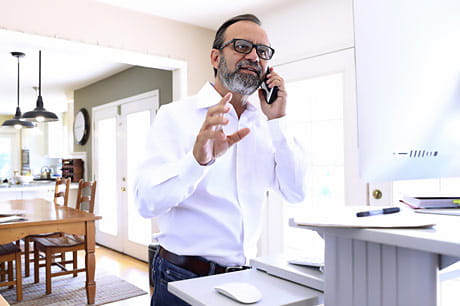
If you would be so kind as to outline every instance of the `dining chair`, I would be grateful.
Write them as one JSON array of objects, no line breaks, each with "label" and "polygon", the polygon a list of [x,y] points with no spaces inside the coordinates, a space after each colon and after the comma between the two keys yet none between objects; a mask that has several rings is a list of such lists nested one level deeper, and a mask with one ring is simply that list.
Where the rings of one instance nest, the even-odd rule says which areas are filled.
[{"label": "dining chair", "polygon": [[[70,186],[71,178],[56,178],[55,190],[53,200],[54,204],[57,205],[68,206],[68,202],[70,190]],[[30,276],[30,262],[34,260],[34,259],[31,255],[30,245],[33,239],[33,238],[46,237],[59,237],[64,234],[57,232],[52,233],[47,233],[30,235],[23,238],[24,242],[25,274],[26,277]],[[61,254],[62,260],[65,261],[65,254]]]},{"label": "dining chair", "polygon": [[54,196],[54,204],[59,205],[68,206],[69,191],[70,187],[71,178],[57,178],[56,180]]},{"label": "dining chair", "polygon": [[[34,279],[35,283],[39,283],[39,268],[44,266],[46,273],[46,294],[50,294],[52,290],[51,287],[51,278],[57,276],[71,274],[75,277],[77,276],[79,272],[87,272],[87,264],[85,261],[85,267],[79,269],[77,259],[77,250],[85,250],[85,241],[84,236],[72,235],[65,234],[64,236],[58,237],[34,238]],[[94,214],[94,209],[96,189],[96,181],[85,182],[80,180],[78,189],[77,198],[76,209],[89,212]],[[72,252],[72,260],[67,260],[55,261],[60,258],[52,255],[59,253],[65,253],[67,252]],[[51,265],[57,265],[64,271],[52,272],[51,270]],[[41,264],[39,260],[40,253],[43,253],[45,257],[45,263]],[[68,264],[72,264],[72,270],[67,270],[66,265]]]},{"label": "dining chair", "polygon": [[[17,302],[22,301],[22,286],[21,263],[21,249],[14,243],[8,243],[6,244],[0,244],[0,287],[8,286],[9,288],[13,288],[13,286],[16,286],[16,298]],[[16,278],[13,277],[13,262],[15,262]]]}]

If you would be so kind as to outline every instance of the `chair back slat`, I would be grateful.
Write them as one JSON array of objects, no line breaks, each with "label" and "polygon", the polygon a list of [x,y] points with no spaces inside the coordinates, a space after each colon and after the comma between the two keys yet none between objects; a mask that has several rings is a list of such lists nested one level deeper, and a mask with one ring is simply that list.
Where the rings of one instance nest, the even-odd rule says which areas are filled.
[{"label": "chair back slat", "polygon": [[78,190],[77,197],[76,209],[80,210],[84,210],[91,213],[94,213],[94,208],[96,189],[96,181],[87,181],[85,182],[82,178],[79,182],[79,186]]},{"label": "chair back slat", "polygon": [[54,197],[54,204],[59,205],[68,206],[68,200],[69,196],[70,184],[71,179],[69,178],[57,178],[56,181]]}]

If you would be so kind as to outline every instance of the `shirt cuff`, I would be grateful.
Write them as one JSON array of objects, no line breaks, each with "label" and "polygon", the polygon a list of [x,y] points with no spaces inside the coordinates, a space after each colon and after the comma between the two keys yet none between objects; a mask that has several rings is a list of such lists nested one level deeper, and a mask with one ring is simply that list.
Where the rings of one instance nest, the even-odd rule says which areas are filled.
[{"label": "shirt cuff", "polygon": [[267,121],[271,136],[272,136],[272,141],[275,143],[285,142],[286,138],[288,134],[288,121],[287,116],[283,116],[283,117]]},{"label": "shirt cuff", "polygon": [[203,166],[198,163],[193,155],[193,152],[191,151],[181,160],[180,164],[180,168],[181,176],[185,176],[193,181],[198,180],[200,180],[206,174],[209,169],[209,167]]}]

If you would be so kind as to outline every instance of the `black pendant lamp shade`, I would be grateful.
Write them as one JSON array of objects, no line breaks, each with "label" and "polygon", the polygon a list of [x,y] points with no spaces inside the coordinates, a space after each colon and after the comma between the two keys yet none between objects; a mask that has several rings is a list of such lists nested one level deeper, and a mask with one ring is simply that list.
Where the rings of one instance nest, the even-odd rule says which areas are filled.
[{"label": "black pendant lamp shade", "polygon": [[58,119],[57,115],[52,112],[47,111],[43,106],[43,102],[41,94],[41,49],[39,52],[39,84],[38,91],[39,93],[36,104],[36,108],[34,110],[27,112],[22,115],[22,119],[29,121],[38,122],[44,122],[57,121]]},{"label": "black pendant lamp shade", "polygon": [[36,126],[31,122],[21,120],[21,113],[19,104],[20,90],[20,76],[19,61],[20,57],[26,56],[25,55],[25,54],[21,52],[11,52],[11,54],[15,57],[17,57],[18,63],[18,68],[17,89],[17,105],[16,112],[13,118],[5,121],[3,122],[2,127],[21,129],[22,128],[32,128]]}]

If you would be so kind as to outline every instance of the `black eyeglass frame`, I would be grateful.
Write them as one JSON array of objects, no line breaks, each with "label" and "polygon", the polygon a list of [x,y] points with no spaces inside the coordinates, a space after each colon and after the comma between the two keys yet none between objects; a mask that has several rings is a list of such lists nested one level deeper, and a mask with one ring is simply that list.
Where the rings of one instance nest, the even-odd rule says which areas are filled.
[{"label": "black eyeglass frame", "polygon": [[[270,60],[273,56],[275,52],[275,49],[274,49],[269,46],[265,45],[255,44],[250,41],[243,39],[235,38],[223,44],[219,49],[220,50],[221,50],[229,45],[233,43],[233,49],[237,52],[243,54],[247,54],[251,53],[254,48],[256,49],[256,52],[259,57],[265,60]],[[251,47],[248,52],[242,52],[241,50],[237,50],[236,45],[237,41],[243,41],[248,43],[252,46]],[[266,58],[260,54],[259,47],[261,47],[268,48],[271,52],[270,58]]]}]

